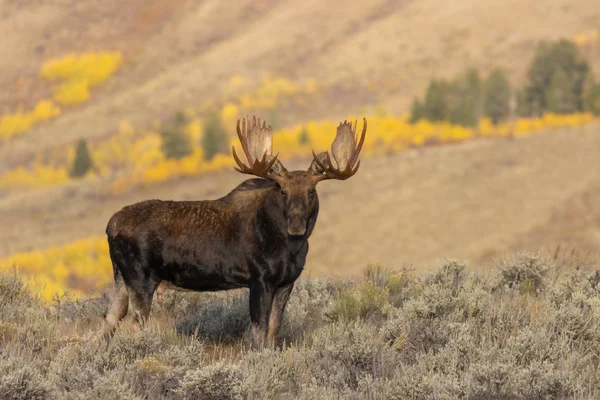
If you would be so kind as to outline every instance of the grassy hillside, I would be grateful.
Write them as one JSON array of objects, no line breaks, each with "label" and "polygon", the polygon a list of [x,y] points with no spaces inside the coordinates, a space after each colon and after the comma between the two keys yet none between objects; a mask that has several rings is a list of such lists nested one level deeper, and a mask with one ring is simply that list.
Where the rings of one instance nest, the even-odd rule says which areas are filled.
[{"label": "grassy hillside", "polygon": [[[280,102],[277,109],[284,123],[335,116],[339,118],[360,112],[362,107],[382,106],[392,112],[404,111],[413,95],[421,93],[432,76],[451,76],[471,65],[486,73],[494,66],[504,66],[515,81],[521,81],[536,42],[541,39],[573,38],[599,28],[600,6],[593,0],[561,0],[548,7],[534,0],[502,2],[465,0],[441,5],[436,1],[365,1],[349,5],[339,1],[294,3],[282,0],[228,2],[179,0],[171,1],[80,3],[75,8],[52,1],[29,2],[25,8],[19,2],[1,0],[0,85],[9,89],[0,94],[0,114],[12,112],[21,104],[28,108],[51,94],[51,85],[38,76],[44,61],[72,52],[119,51],[125,63],[115,76],[95,92],[91,101],[65,110],[59,118],[32,129],[25,135],[0,146],[0,159],[9,165],[31,157],[33,152],[45,151],[80,138],[100,138],[112,135],[123,120],[137,127],[149,126],[154,120],[163,120],[188,107],[202,108],[243,94],[259,86],[265,77],[283,77],[295,83],[314,78],[320,88],[318,95],[302,104]],[[233,77],[241,77],[249,84],[242,92],[230,91]],[[600,58],[595,44],[587,55],[597,68]]]},{"label": "grassy hillside", "polygon": [[374,266],[367,269],[360,284],[318,279],[301,279],[295,287],[287,308],[283,330],[276,349],[251,349],[246,338],[249,321],[245,292],[223,296],[170,292],[161,303],[155,302],[149,324],[141,331],[124,321],[108,350],[104,346],[98,330],[107,303],[104,297],[75,302],[63,299],[48,309],[26,291],[18,276],[0,274],[0,397],[4,399],[195,399],[199,398],[400,399],[535,399],[562,398],[594,399],[600,396],[599,358],[600,346],[600,272],[597,266],[575,255],[556,254],[551,258],[533,254],[522,254],[498,261],[486,272],[468,273],[463,262],[444,260],[430,273],[417,277],[409,270],[388,270]]}]

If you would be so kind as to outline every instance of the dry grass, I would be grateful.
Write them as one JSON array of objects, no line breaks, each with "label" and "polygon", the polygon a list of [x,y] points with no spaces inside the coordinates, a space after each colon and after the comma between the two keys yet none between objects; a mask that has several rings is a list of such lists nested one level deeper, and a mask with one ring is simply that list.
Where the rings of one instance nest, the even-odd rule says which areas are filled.
[{"label": "dry grass", "polygon": [[286,311],[283,331],[276,349],[253,349],[246,338],[249,323],[246,293],[222,295],[191,293],[168,293],[162,303],[155,303],[149,324],[141,331],[124,322],[107,350],[98,332],[106,301],[104,297],[74,303],[66,300],[47,310],[24,289],[17,275],[0,274],[0,397],[4,399],[197,399],[278,398],[419,399],[592,399],[600,397],[600,302],[600,269],[579,257],[559,255],[549,258],[534,254],[521,254],[499,261],[487,272],[468,272],[464,263],[445,259],[430,273],[417,277],[409,271],[370,266],[361,284],[305,278],[297,283]]},{"label": "dry grass", "polygon": [[[385,265],[411,265],[419,270],[434,264],[441,253],[458,259],[468,259],[478,264],[506,251],[552,249],[561,244],[565,249],[575,247],[599,255],[598,240],[600,230],[598,208],[593,206],[600,201],[600,170],[596,167],[600,149],[599,125],[593,124],[587,127],[561,130],[515,140],[484,140],[443,147],[427,148],[378,159],[365,159],[358,174],[347,182],[328,181],[319,185],[321,208],[318,222],[310,244],[307,272],[316,275],[345,277],[358,276],[363,266],[370,262],[380,262]],[[0,199],[3,227],[0,231],[0,257],[22,250],[39,249],[93,235],[103,236],[107,220],[124,205],[150,198],[190,200],[221,197],[246,177],[232,171],[168,182],[116,197],[106,194],[107,186],[100,182],[87,182]],[[307,162],[287,165],[291,168],[306,168]]]},{"label": "dry grass", "polygon": [[[27,2],[27,8],[12,0],[1,0],[0,85],[9,89],[0,94],[0,113],[14,108],[19,103],[28,104],[50,89],[40,86],[35,76],[43,60],[71,51],[121,50],[127,63],[115,79],[97,93],[92,103],[68,112],[55,122],[42,126],[0,148],[0,159],[14,164],[36,153],[83,137],[92,138],[105,137],[113,133],[121,120],[127,120],[137,127],[148,126],[155,119],[164,119],[189,106],[201,106],[222,97],[231,75],[240,75],[257,84],[265,74],[299,79],[315,77],[323,89],[310,106],[279,110],[286,122],[357,113],[365,106],[381,105],[394,112],[406,110],[412,96],[421,93],[432,76],[451,76],[470,65],[486,73],[494,66],[505,66],[516,81],[520,81],[537,40],[571,36],[598,28],[600,8],[595,0],[559,0],[550,7],[535,0],[511,0],[507,2],[464,0],[441,4],[437,1],[382,0],[348,3],[340,1],[309,1],[299,4],[281,0],[222,2],[212,0],[199,3],[189,0],[136,2],[105,1],[100,3],[82,2],[73,7],[46,0]],[[596,67],[600,61],[597,51],[590,54]]]}]

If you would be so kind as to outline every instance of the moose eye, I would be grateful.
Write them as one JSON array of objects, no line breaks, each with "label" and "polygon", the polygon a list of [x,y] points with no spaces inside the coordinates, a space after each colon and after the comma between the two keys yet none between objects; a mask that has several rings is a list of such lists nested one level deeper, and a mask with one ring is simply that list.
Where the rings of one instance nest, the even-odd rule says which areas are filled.
[{"label": "moose eye", "polygon": [[286,192],[282,190],[281,192],[281,196],[282,196],[284,200],[286,200],[288,196]]},{"label": "moose eye", "polygon": [[316,193],[316,190],[314,189],[310,189],[308,195],[309,195],[309,199],[312,200],[313,200]]}]

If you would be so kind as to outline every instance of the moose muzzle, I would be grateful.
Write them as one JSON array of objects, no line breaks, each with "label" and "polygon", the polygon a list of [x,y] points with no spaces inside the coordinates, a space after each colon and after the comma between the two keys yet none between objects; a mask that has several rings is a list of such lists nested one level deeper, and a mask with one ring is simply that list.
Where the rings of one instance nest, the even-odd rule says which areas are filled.
[{"label": "moose muzzle", "polygon": [[288,214],[287,221],[287,228],[289,236],[301,236],[306,233],[307,223],[307,218],[306,213],[302,212],[302,210],[294,210]]}]

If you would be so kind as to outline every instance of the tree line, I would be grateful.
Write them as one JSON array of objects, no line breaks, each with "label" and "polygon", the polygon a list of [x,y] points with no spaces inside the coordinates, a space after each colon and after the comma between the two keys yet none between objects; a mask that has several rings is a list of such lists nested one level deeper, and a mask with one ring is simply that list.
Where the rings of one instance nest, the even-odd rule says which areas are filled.
[{"label": "tree line", "polygon": [[[159,131],[161,139],[161,151],[166,159],[179,159],[191,155],[194,150],[194,146],[190,137],[186,131],[186,127],[189,122],[183,112],[178,112],[172,121],[167,122]],[[211,161],[216,154],[228,151],[228,137],[217,112],[212,112],[207,115],[204,124],[204,132],[200,144],[203,150],[203,154],[206,161]],[[94,169],[94,163],[86,140],[81,138],[76,147],[75,156],[69,174],[71,178],[79,178],[85,176],[89,171]]]},{"label": "tree line", "polygon": [[533,59],[528,67],[525,85],[519,89],[513,89],[505,71],[501,68],[494,68],[484,80],[475,68],[471,68],[453,80],[433,79],[429,84],[423,99],[415,98],[412,104],[410,121],[414,123],[422,119],[430,121],[447,121],[455,124],[472,127],[477,125],[482,117],[488,117],[494,125],[503,122],[515,114],[524,117],[538,117],[546,113],[566,114],[580,112],[589,112],[600,116],[600,83],[596,82],[589,64],[584,58],[575,43],[565,39],[561,39],[554,42],[541,42],[537,47]]}]

